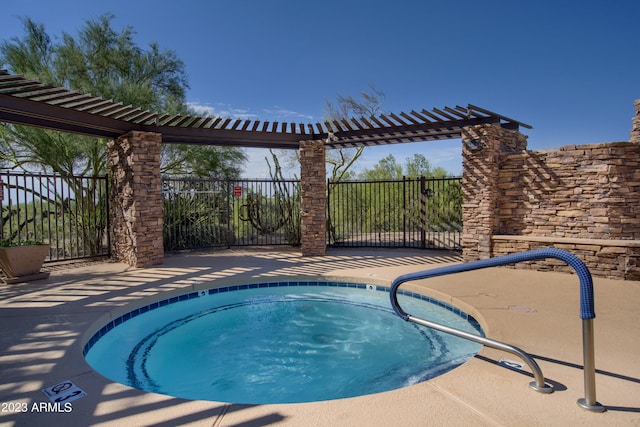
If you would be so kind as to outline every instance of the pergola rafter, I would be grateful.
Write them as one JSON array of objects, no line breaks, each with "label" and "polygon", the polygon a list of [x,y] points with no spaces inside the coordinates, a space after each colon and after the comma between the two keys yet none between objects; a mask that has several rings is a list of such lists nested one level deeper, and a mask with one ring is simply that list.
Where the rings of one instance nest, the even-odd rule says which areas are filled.
[{"label": "pergola rafter", "polygon": [[313,124],[308,123],[268,122],[216,117],[188,116],[161,114],[83,93],[45,84],[0,69],[0,121],[39,127],[111,139],[116,138],[130,131],[154,132],[161,134],[163,143],[176,143],[288,149],[298,149],[300,140],[323,140],[327,148],[353,147],[460,138],[464,127],[480,124],[493,124],[518,131],[519,127],[531,128],[531,126],[470,104],[466,107],[461,107],[426,110],[383,114],[376,117],[360,117]]}]

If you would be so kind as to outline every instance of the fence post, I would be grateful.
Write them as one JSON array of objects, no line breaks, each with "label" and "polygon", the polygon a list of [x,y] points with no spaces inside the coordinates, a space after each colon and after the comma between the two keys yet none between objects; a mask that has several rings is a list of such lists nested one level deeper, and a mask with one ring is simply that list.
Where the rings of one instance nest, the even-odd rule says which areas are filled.
[{"label": "fence post", "polygon": [[327,221],[327,230],[329,242],[330,244],[333,240],[332,227],[331,202],[331,195],[332,189],[331,185],[330,178],[327,178],[326,182],[327,194],[327,205],[326,209]]},{"label": "fence post", "polygon": [[403,246],[407,247],[406,246],[407,240],[406,219],[407,215],[406,196],[406,185],[407,179],[404,175],[403,177],[402,190],[402,218],[403,228],[402,226],[403,232]]},{"label": "fence post", "polygon": [[420,183],[419,191],[420,209],[420,229],[421,247],[422,249],[426,248],[426,236],[427,220],[426,203],[427,199],[426,194],[426,177],[421,175],[419,179]]}]

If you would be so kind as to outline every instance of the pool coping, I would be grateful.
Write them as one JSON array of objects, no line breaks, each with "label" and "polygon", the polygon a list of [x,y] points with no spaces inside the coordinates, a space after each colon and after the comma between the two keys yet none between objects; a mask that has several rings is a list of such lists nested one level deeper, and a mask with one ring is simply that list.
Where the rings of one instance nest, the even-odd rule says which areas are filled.
[{"label": "pool coping", "polygon": [[[367,289],[367,286],[375,286],[375,291],[388,293],[390,289],[390,284],[379,281],[367,280],[355,278],[334,278],[323,276],[312,278],[308,276],[300,276],[296,278],[289,276],[284,276],[280,278],[272,278],[268,281],[260,280],[237,283],[224,283],[224,279],[213,287],[207,286],[207,283],[194,284],[192,289],[185,289],[169,292],[169,295],[161,294],[154,297],[148,297],[126,305],[111,311],[104,315],[88,328],[81,338],[82,354],[84,358],[88,352],[102,336],[129,320],[148,312],[173,304],[194,299],[208,295],[214,295],[224,292],[230,292],[254,289],[288,287],[330,287]],[[431,295],[423,289],[399,289],[398,294],[418,299],[428,303],[436,305],[474,324],[481,328],[481,322],[471,314],[457,306],[455,300],[448,296],[449,302]]]},{"label": "pool coping", "polygon": [[[295,288],[298,293],[304,289],[313,292],[316,288],[319,292],[324,288],[355,289],[388,295],[391,288],[379,280],[377,284],[362,279],[356,280],[336,279],[324,276],[313,279],[307,276],[292,277],[284,276],[280,278],[271,278],[267,281],[251,281],[234,284],[217,283],[216,287],[208,287],[209,283],[201,283],[205,286],[201,289],[182,290],[185,292],[173,292],[171,296],[161,295],[157,297],[151,297],[123,306],[118,312],[124,310],[124,314],[116,315],[109,313],[107,323],[97,322],[89,328],[83,337],[90,338],[81,340],[82,354],[84,359],[96,343],[103,337],[118,327],[133,319],[153,311],[176,304],[217,295],[256,289]],[[480,338],[485,335],[479,323],[474,317],[454,305],[450,304],[423,292],[406,289],[399,289],[398,294],[430,304],[442,309],[468,322]],[[454,367],[437,374],[441,375],[460,365],[459,360]],[[230,402],[234,404],[252,404],[245,402]],[[365,396],[373,393],[364,393],[356,396]],[[380,306],[392,312],[391,308]],[[290,403],[310,403],[307,401]],[[88,331],[95,331],[91,335]]]},{"label": "pool coping", "polygon": [[[10,426],[63,424],[109,426],[130,425],[195,425],[199,426],[268,425],[424,425],[425,421],[445,425],[542,425],[555,424],[588,426],[640,424],[640,405],[635,397],[640,395],[640,371],[633,355],[639,352],[637,303],[640,299],[640,283],[595,278],[596,306],[596,361],[598,398],[608,410],[603,414],[593,414],[578,407],[575,400],[582,396],[580,332],[576,325],[578,301],[575,275],[560,273],[543,273],[504,268],[492,269],[472,275],[461,275],[454,285],[439,278],[406,285],[410,288],[448,298],[477,319],[489,337],[518,345],[535,355],[547,378],[559,388],[549,396],[529,390],[527,373],[510,370],[498,363],[504,354],[485,348],[475,358],[444,375],[423,383],[389,392],[332,401],[295,404],[263,405],[236,405],[217,402],[189,401],[143,392],[113,383],[91,370],[82,357],[83,337],[100,318],[119,311],[129,301],[142,301],[146,296],[181,292],[200,285],[182,279],[203,274],[222,276],[230,270],[245,271],[239,281],[258,275],[273,280],[297,269],[311,272],[305,277],[362,277],[365,283],[380,280],[387,285],[397,275],[459,261],[456,257],[421,251],[334,250],[325,257],[304,258],[294,251],[276,249],[270,253],[238,251],[169,257],[163,266],[147,269],[134,269],[110,263],[83,268],[55,271],[43,282],[1,288],[3,295],[0,306],[6,331],[0,338],[2,349],[0,356],[0,395],[2,402],[43,402],[42,388],[68,378],[88,393],[73,403],[72,413],[0,413],[0,424]],[[511,310],[511,306],[533,308],[530,312]]]}]

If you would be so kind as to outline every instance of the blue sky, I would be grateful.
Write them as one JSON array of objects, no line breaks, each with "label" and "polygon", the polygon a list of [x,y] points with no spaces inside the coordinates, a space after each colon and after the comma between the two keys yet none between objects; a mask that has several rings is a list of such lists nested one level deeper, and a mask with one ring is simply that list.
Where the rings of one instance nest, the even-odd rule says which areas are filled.
[{"label": "blue sky", "polygon": [[[240,0],[184,1],[108,0],[97,2],[82,0],[1,0],[0,40],[23,36],[21,15],[45,24],[50,35],[59,36],[63,30],[74,35],[86,20],[107,12],[115,14],[114,27],[132,26],[136,31],[136,40],[141,47],[155,41],[163,48],[174,50],[185,63],[190,83],[187,101],[210,113],[224,116],[307,123],[321,121],[325,112],[325,99],[334,100],[338,94],[357,96],[372,83],[386,94],[385,113],[474,104],[534,126],[532,130],[522,129],[529,138],[529,149],[542,149],[566,145],[629,140],[634,99],[640,98],[640,45],[637,30],[640,0],[595,1],[591,0],[487,1],[368,1]],[[400,162],[414,153],[424,153],[434,166],[441,166],[456,175],[461,172],[460,141],[447,141],[404,144],[366,149],[358,168],[369,167],[389,153]],[[251,150],[246,177],[266,177],[265,150]]]}]

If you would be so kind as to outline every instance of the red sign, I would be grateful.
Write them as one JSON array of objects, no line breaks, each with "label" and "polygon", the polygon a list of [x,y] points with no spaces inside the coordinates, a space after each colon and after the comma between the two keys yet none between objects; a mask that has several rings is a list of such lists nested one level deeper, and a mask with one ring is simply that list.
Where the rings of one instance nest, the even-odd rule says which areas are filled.
[{"label": "red sign", "polygon": [[233,192],[234,196],[239,197],[242,195],[242,187],[240,186],[234,186],[234,188]]}]

